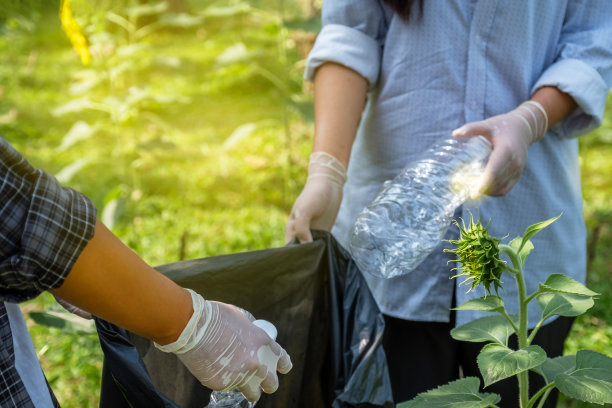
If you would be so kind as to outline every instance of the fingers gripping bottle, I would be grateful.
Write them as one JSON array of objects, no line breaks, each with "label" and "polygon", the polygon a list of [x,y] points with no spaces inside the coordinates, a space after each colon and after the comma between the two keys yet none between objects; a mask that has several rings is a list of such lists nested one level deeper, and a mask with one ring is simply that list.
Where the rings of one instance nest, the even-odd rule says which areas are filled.
[{"label": "fingers gripping bottle", "polygon": [[[211,398],[209,404],[204,408],[252,408],[255,406],[255,402],[248,401],[238,389],[231,389],[233,390],[221,391],[213,391],[211,394]],[[268,336],[274,340],[276,340],[277,330],[273,324],[265,320],[255,320],[253,324],[264,330]]]},{"label": "fingers gripping bottle", "polygon": [[443,239],[456,208],[469,198],[479,195],[479,178],[483,171],[485,162],[492,149],[490,142],[481,136],[464,139],[446,139],[435,144],[418,159],[407,166],[395,178],[384,183],[378,195],[358,216],[350,234],[349,246],[352,256],[361,270],[377,277],[390,278],[407,274],[416,268],[436,247]]}]

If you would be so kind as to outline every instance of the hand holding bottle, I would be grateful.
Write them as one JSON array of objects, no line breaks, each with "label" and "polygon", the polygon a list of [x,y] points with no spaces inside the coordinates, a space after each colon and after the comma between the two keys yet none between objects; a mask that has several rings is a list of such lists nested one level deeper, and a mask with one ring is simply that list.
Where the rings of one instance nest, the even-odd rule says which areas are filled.
[{"label": "hand holding bottle", "polygon": [[506,195],[521,177],[526,162],[528,146],[542,138],[548,128],[548,118],[545,110],[540,104],[534,101],[526,101],[510,112],[492,117],[482,121],[469,123],[453,131],[453,137],[463,138],[481,135],[490,140],[493,145],[493,149],[482,176],[478,192],[496,196]]},{"label": "hand holding bottle", "polygon": [[155,345],[162,351],[175,353],[192,374],[204,385],[213,390],[239,389],[249,401],[258,401],[262,390],[267,393],[273,393],[278,387],[277,371],[284,374],[290,371],[292,364],[286,351],[266,334],[263,330],[254,325],[239,308],[223,303],[206,300],[191,290],[194,313],[176,342],[165,345]]}]

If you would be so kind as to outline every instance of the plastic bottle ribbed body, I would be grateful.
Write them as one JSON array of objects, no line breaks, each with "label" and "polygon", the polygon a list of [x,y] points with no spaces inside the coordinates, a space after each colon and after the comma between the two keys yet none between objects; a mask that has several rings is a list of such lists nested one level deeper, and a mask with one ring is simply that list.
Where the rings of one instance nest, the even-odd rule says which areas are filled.
[{"label": "plastic bottle ribbed body", "polygon": [[436,247],[444,237],[456,208],[469,197],[471,189],[475,188],[492,147],[489,141],[481,136],[465,139],[446,139],[436,144],[426,151],[418,160],[410,164],[397,176],[392,180],[386,181],[378,195],[358,216],[351,232],[349,245],[352,256],[361,270],[377,277],[389,278],[407,274],[416,268]]}]

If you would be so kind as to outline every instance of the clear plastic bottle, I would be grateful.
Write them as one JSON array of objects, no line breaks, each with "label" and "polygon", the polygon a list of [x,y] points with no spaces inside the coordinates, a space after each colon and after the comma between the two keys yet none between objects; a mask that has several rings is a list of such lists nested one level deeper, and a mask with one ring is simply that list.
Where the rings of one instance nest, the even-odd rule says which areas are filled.
[{"label": "clear plastic bottle", "polygon": [[[221,391],[212,391],[210,401],[206,408],[251,408],[255,406],[255,402],[249,402],[238,389],[231,389],[233,390]],[[265,320],[259,320],[253,321],[253,324],[261,328],[274,340],[276,340],[277,330],[273,324]]]},{"label": "clear plastic bottle", "polygon": [[385,182],[377,197],[363,210],[357,218],[350,235],[349,245],[352,256],[361,270],[377,277],[390,278],[407,274],[416,268],[436,247],[443,239],[452,219],[455,209],[469,198],[473,189],[477,187],[478,180],[483,171],[486,160],[492,149],[490,142],[481,136],[464,139],[449,138],[437,143],[425,152],[421,157],[404,168],[400,174],[393,179]]}]

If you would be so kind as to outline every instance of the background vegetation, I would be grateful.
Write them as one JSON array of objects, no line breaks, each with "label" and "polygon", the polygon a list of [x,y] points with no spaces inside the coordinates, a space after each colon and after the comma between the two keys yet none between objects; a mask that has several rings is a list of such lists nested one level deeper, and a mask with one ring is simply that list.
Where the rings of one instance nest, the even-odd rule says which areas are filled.
[{"label": "background vegetation", "polygon": [[[91,64],[83,65],[59,22],[59,0],[0,0],[0,133],[35,165],[55,174],[61,182],[87,194],[99,208],[99,217],[128,245],[153,265],[188,259],[284,245],[284,224],[291,206],[303,185],[312,132],[311,94],[301,80],[303,61],[318,29],[317,2],[301,0],[229,0],[141,1],[129,0],[71,1],[73,14],[89,42]],[[589,287],[603,294],[593,310],[578,320],[566,348],[571,352],[584,347],[612,355],[612,302],[609,291],[612,274],[612,182],[612,107],[609,103],[604,126],[581,140],[585,218],[589,231]],[[96,337],[86,325],[73,325],[62,330],[28,320],[33,339],[47,377],[64,408],[97,406],[102,356]],[[57,308],[50,296],[44,295],[24,305],[25,313]],[[566,407],[584,407],[570,400],[560,403]]]}]

